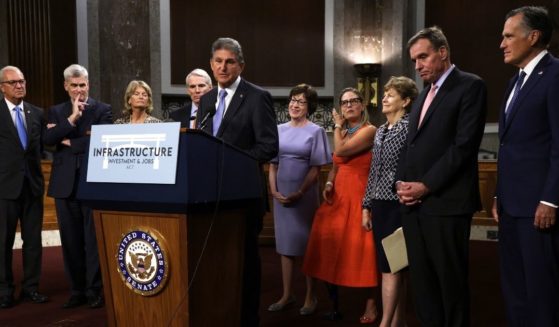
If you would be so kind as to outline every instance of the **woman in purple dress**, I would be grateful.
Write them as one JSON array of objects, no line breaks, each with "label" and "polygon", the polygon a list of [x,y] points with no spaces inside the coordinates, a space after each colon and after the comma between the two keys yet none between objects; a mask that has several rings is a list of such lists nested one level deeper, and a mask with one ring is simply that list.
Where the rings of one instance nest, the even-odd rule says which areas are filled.
[{"label": "woman in purple dress", "polygon": [[[316,111],[318,94],[310,85],[300,84],[290,91],[289,113],[290,121],[278,126],[279,138],[279,156],[270,163],[269,174],[269,181],[272,195],[274,199],[274,217],[276,248],[281,257],[283,289],[283,296],[276,302],[269,306],[268,311],[280,311],[295,303],[295,298],[292,292],[292,277],[295,258],[303,256],[305,252],[314,214],[319,205],[319,191],[317,182],[321,166],[331,163],[331,151],[324,129],[306,118]],[[313,288],[314,282],[311,277],[306,276],[307,289],[304,304],[299,311],[301,315],[310,315],[316,310],[317,302]]]}]

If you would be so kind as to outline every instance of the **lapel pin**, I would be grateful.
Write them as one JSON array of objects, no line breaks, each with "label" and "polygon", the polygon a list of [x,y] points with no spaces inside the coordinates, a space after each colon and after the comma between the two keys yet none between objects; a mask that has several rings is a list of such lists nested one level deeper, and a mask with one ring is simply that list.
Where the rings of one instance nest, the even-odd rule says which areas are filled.
[{"label": "lapel pin", "polygon": [[240,94],[240,98],[243,98],[244,95],[242,94]]},{"label": "lapel pin", "polygon": [[539,71],[538,74],[538,75],[542,75],[543,73],[543,71]]}]

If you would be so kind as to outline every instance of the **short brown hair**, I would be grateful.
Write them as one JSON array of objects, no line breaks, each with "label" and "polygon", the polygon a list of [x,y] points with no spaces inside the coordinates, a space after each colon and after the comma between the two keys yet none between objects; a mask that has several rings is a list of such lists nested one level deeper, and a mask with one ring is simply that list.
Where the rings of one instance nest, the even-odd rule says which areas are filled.
[{"label": "short brown hair", "polygon": [[302,83],[292,88],[289,94],[290,99],[296,95],[303,94],[307,102],[308,114],[309,116],[313,114],[316,110],[318,102],[318,97],[317,93],[311,85],[306,84]]},{"label": "short brown hair", "polygon": [[411,79],[407,77],[403,76],[391,76],[387,83],[384,86],[384,91],[391,89],[395,90],[400,96],[403,99],[409,98],[410,102],[406,109],[408,109],[411,105],[417,96],[418,92],[415,82]]},{"label": "short brown hair", "polygon": [[418,41],[421,39],[429,40],[434,49],[437,50],[443,47],[445,47],[450,55],[450,49],[449,44],[446,37],[443,32],[442,29],[437,26],[433,26],[429,27],[423,29],[418,32],[412,37],[408,40],[407,46],[408,50]]}]

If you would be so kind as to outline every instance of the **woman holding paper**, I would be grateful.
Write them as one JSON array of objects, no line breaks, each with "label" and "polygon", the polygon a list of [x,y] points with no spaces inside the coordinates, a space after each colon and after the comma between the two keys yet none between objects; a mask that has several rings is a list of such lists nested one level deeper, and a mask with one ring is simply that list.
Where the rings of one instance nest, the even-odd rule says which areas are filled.
[{"label": "woman holding paper", "polygon": [[124,105],[123,116],[113,123],[118,124],[158,123],[162,121],[150,115],[153,109],[152,91],[150,87],[146,82],[139,80],[133,80],[128,84],[124,98]]},{"label": "woman holding paper", "polygon": [[372,159],[365,196],[362,203],[362,226],[369,231],[373,231],[377,254],[377,264],[382,274],[382,291],[383,313],[380,326],[387,327],[405,326],[405,287],[402,272],[391,272],[381,241],[401,226],[401,221],[398,197],[393,187],[399,156],[408,134],[408,116],[407,112],[418,93],[414,80],[401,76],[399,77],[391,77],[384,88],[383,106],[382,110],[387,119],[386,123],[380,126],[375,136]]}]

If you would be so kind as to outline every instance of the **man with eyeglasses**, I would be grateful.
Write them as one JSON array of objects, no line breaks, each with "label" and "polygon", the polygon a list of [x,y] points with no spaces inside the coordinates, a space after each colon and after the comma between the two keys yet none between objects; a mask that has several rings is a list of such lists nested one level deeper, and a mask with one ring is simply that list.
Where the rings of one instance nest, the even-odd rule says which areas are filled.
[{"label": "man with eyeglasses", "polygon": [[0,89],[4,97],[0,101],[0,162],[0,308],[8,308],[14,305],[14,281],[12,269],[12,249],[16,233],[16,228],[19,220],[23,245],[22,249],[23,261],[23,276],[20,300],[28,300],[35,303],[43,303],[48,301],[48,297],[38,292],[38,285],[40,277],[42,252],[41,235],[43,219],[43,204],[44,182],[41,167],[41,159],[42,145],[41,138],[45,123],[42,109],[23,101],[26,94],[26,82],[23,74],[19,68],[12,66],[5,66],[0,71]]},{"label": "man with eyeglasses", "polygon": [[89,139],[87,134],[93,124],[112,124],[112,113],[111,106],[89,97],[89,90],[88,71],[82,66],[74,64],[64,69],[64,87],[68,94],[70,99],[63,103],[51,107],[48,112],[48,123],[44,138],[45,145],[55,146],[52,170],[47,195],[55,198],[55,204],[62,245],[65,270],[71,285],[71,296],[62,308],[73,308],[87,303],[92,308],[98,308],[104,306],[101,275],[94,223],[91,210],[75,198],[81,164]]}]

